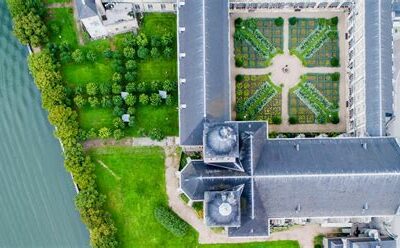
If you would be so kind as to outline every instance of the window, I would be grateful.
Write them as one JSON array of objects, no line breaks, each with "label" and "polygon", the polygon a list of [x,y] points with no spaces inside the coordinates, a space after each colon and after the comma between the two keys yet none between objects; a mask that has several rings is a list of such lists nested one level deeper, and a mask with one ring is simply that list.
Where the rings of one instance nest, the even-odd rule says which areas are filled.
[{"label": "window", "polygon": [[148,4],[148,9],[151,10],[153,9],[153,5],[152,4]]},{"label": "window", "polygon": [[136,10],[140,10],[140,5],[139,4],[135,4],[135,8]]},{"label": "window", "polygon": [[166,5],[165,4],[161,4],[161,9],[164,10],[166,9]]}]

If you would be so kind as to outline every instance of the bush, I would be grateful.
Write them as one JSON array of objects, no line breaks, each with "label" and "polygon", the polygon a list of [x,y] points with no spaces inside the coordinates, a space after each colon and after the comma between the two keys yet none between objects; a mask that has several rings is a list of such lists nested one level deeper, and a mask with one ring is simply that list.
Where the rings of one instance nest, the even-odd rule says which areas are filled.
[{"label": "bush", "polygon": [[123,101],[122,97],[117,95],[118,96],[113,96],[113,102],[114,106],[118,106],[121,107],[123,103]]},{"label": "bush", "polygon": [[289,24],[291,25],[295,25],[297,22],[297,18],[296,17],[293,17],[289,18]]},{"label": "bush", "polygon": [[134,81],[136,79],[137,75],[137,73],[135,72],[130,72],[132,71],[128,72],[127,72],[124,77],[125,77],[125,80],[128,81]]},{"label": "bush", "polygon": [[151,57],[153,58],[157,58],[161,55],[160,54],[157,48],[155,47],[153,47],[150,52]]},{"label": "bush", "polygon": [[131,94],[129,94],[125,99],[125,101],[126,105],[130,106],[134,106],[134,105],[136,102],[136,96],[135,96]]},{"label": "bush", "polygon": [[242,67],[244,63],[243,58],[239,57],[235,57],[235,63],[236,67]]},{"label": "bush", "polygon": [[155,93],[153,93],[152,95],[151,93],[150,100],[150,104],[153,106],[159,106],[161,103],[161,98],[159,94]]},{"label": "bush", "polygon": [[113,103],[110,96],[103,96],[101,102],[101,106],[104,108],[109,108],[113,106]]},{"label": "bush", "polygon": [[167,46],[164,50],[163,54],[165,58],[171,58],[173,54],[173,52],[172,48],[168,47]]},{"label": "bush", "polygon": [[298,118],[294,116],[290,116],[289,119],[289,123],[292,124],[298,124]]},{"label": "bush", "polygon": [[96,58],[96,55],[93,51],[89,50],[86,55],[86,59],[91,62],[95,62]]},{"label": "bush", "polygon": [[331,76],[331,80],[334,81],[339,81],[340,77],[340,73],[338,72],[334,72],[336,73],[332,73]]},{"label": "bush", "polygon": [[146,59],[148,57],[149,51],[146,47],[140,47],[137,52],[138,57],[142,59]]},{"label": "bush", "polygon": [[272,117],[272,123],[276,125],[277,125],[281,124],[282,120],[280,116],[276,116]]},{"label": "bush", "polygon": [[25,45],[30,44],[34,47],[37,47],[44,43],[48,41],[47,32],[47,28],[40,16],[36,14],[32,11],[28,13],[21,13],[13,19],[14,25],[14,33],[20,42]]},{"label": "bush", "polygon": [[116,116],[120,117],[124,114],[124,110],[120,107],[119,106],[115,106],[113,110],[113,114]]},{"label": "bush", "polygon": [[337,26],[338,22],[339,21],[337,16],[332,18],[331,17],[330,22],[331,26]]},{"label": "bush", "polygon": [[128,114],[133,115],[135,114],[136,110],[134,107],[128,107],[127,112]]},{"label": "bush", "polygon": [[124,128],[124,123],[120,117],[117,117],[113,119],[113,126],[115,129]]},{"label": "bush", "polygon": [[338,112],[334,112],[330,118],[331,123],[336,124],[337,124],[341,121],[340,120]]},{"label": "bush", "polygon": [[98,90],[97,84],[93,83],[88,83],[86,86],[86,91],[88,95],[93,96],[97,94]]},{"label": "bush", "polygon": [[125,64],[126,69],[129,70],[133,70],[137,69],[137,64],[135,60],[128,60]]},{"label": "bush", "polygon": [[243,82],[244,80],[244,75],[239,74],[237,75],[236,75],[235,79],[237,83]]},{"label": "bush", "polygon": [[275,19],[274,22],[277,27],[278,25],[278,27],[283,25],[284,23],[284,19],[281,17],[279,17]]},{"label": "bush", "polygon": [[143,105],[147,105],[149,102],[149,97],[145,94],[141,94],[139,97],[139,103]]},{"label": "bush", "polygon": [[124,47],[123,53],[125,57],[125,58],[129,59],[133,59],[135,55],[135,49],[131,47],[126,47],[125,49]]},{"label": "bush", "polygon": [[120,73],[115,72],[115,73],[113,74],[112,81],[116,83],[120,83],[122,81],[122,77]]},{"label": "bush", "polygon": [[154,128],[153,129],[149,131],[148,135],[150,139],[159,141],[165,138],[165,136],[163,132],[160,129]]},{"label": "bush", "polygon": [[173,212],[168,208],[163,206],[160,206],[154,209],[154,215],[157,221],[169,231],[176,236],[181,237],[185,236],[187,233],[189,229],[189,225],[180,218]]},{"label": "bush", "polygon": [[92,108],[96,108],[95,107],[99,106],[100,103],[98,98],[96,97],[89,97],[88,100],[89,104]]},{"label": "bush", "polygon": [[329,40],[336,40],[338,38],[338,34],[337,31],[331,31],[328,33],[328,37],[331,39]]},{"label": "bush", "polygon": [[243,19],[239,17],[240,18],[236,18],[235,21],[235,27],[241,27],[243,23]]},{"label": "bush", "polygon": [[167,91],[168,92],[172,92],[177,90],[177,83],[175,81],[165,80],[163,84],[162,85],[163,90]]},{"label": "bush", "polygon": [[114,139],[119,140],[124,137],[124,133],[121,129],[117,129],[113,131],[113,135]]},{"label": "bush", "polygon": [[99,137],[103,139],[107,138],[111,136],[111,132],[109,128],[105,127],[101,128],[99,130]]},{"label": "bush", "polygon": [[333,56],[330,60],[330,62],[331,66],[335,67],[339,66],[339,62],[338,58],[334,57]]},{"label": "bush", "polygon": [[101,95],[103,96],[107,96],[111,94],[111,85],[108,83],[103,83],[99,85],[99,90]]},{"label": "bush", "polygon": [[115,94],[120,94],[122,90],[122,88],[118,83],[114,83],[112,86],[112,93]]},{"label": "bush", "polygon": [[72,54],[72,59],[75,61],[73,62],[80,63],[84,62],[84,58],[85,58],[83,53],[80,49],[76,49]]},{"label": "bush", "polygon": [[105,58],[109,59],[113,58],[113,51],[110,49],[106,49],[103,53],[103,54]]},{"label": "bush", "polygon": [[132,83],[128,83],[125,88],[125,89],[128,93],[132,93],[135,92],[136,88],[136,87],[135,83],[131,82]]}]

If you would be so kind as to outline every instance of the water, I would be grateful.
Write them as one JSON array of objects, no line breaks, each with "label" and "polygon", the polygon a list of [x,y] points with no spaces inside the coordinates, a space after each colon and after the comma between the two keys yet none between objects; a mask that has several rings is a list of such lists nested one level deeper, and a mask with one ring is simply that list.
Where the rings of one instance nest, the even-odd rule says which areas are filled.
[{"label": "water", "polygon": [[46,110],[41,109],[40,96],[29,74],[26,61],[27,49],[19,44],[11,34],[11,21],[6,7],[5,0],[0,0],[0,247],[89,247],[88,231],[80,220],[79,214],[75,209],[73,201],[75,193],[71,178],[64,168],[60,145],[53,135],[53,127],[48,123]]}]

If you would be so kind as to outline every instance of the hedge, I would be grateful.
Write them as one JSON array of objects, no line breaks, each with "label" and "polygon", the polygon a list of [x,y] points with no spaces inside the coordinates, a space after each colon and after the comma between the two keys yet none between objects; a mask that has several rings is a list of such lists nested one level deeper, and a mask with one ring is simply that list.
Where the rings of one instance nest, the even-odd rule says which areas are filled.
[{"label": "hedge", "polygon": [[179,217],[167,207],[163,206],[158,206],[154,211],[154,215],[157,221],[169,231],[176,236],[181,237],[185,236],[187,233],[189,229],[189,225]]}]

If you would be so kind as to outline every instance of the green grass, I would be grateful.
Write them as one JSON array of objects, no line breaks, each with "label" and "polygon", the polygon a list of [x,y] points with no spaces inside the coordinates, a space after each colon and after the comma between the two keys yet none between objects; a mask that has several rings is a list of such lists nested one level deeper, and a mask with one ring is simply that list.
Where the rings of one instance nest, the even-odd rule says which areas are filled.
[{"label": "green grass", "polygon": [[138,136],[138,130],[142,128],[147,132],[154,128],[158,128],[162,130],[165,135],[170,136],[178,136],[178,110],[173,106],[169,106],[163,105],[158,107],[148,106],[138,106],[135,115],[135,125],[127,130],[126,133],[129,136]]},{"label": "green grass", "polygon": [[[78,44],[75,23],[74,25],[73,8],[56,8],[48,11],[49,13],[47,24],[50,30],[49,35],[49,41],[57,44],[61,44],[63,42],[68,42],[72,47],[76,47]],[[57,2],[52,0],[51,2]]]},{"label": "green grass", "polygon": [[[167,198],[165,189],[164,164],[164,153],[161,148],[153,147],[143,147],[139,148],[127,147],[104,147],[90,150],[89,152],[96,164],[95,170],[97,183],[100,191],[107,196],[106,207],[110,212],[115,222],[118,232],[118,237],[121,243],[121,247],[199,247],[222,248],[234,247],[263,248],[295,248],[300,247],[296,241],[279,241],[258,243],[240,244],[204,245],[198,245],[198,234],[192,228],[187,235],[182,238],[178,238],[170,233],[160,224],[155,219],[153,213],[155,207],[159,205],[167,205]],[[102,161],[109,169],[113,171],[118,178],[114,177],[111,173],[96,161]]]},{"label": "green grass", "polygon": [[112,125],[112,121],[115,117],[113,113],[112,109],[102,108],[93,108],[85,107],[87,108],[80,109],[79,112],[79,121],[80,125],[84,130],[88,130],[92,128],[99,129],[103,127],[111,127]]},{"label": "green grass", "polygon": [[175,35],[176,31],[176,15],[174,14],[156,13],[146,13],[144,17],[143,22],[140,28],[140,32],[145,32],[146,36],[151,37],[152,35],[161,36],[168,33],[171,33]]},{"label": "green grass", "polygon": [[155,60],[151,59],[151,60],[144,61],[138,64],[138,81],[149,81],[158,80],[162,81],[167,80],[177,81],[177,62],[174,56],[174,59],[168,60],[160,58]]},{"label": "green grass", "polygon": [[110,66],[104,59],[100,59],[94,63],[87,62],[80,64],[71,63],[63,66],[62,69],[62,74],[64,79],[70,87],[71,86],[84,85],[91,82],[99,83],[103,83],[110,82],[112,78],[113,72],[112,68]]}]

